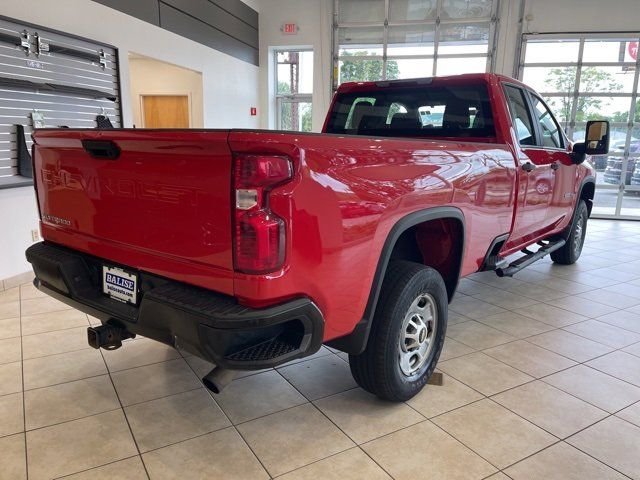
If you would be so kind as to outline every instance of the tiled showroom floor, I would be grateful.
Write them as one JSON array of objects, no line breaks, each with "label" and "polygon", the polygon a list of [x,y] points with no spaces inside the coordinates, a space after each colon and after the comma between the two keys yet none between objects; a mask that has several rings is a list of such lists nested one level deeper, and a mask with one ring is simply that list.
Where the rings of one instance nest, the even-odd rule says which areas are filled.
[{"label": "tiled showroom floor", "polygon": [[485,479],[640,479],[640,223],[591,220],[584,255],[575,266],[561,267],[544,260],[511,279],[500,279],[492,273],[477,274],[463,281],[451,309],[447,341],[438,369],[444,373],[444,386],[430,386],[406,404],[386,404],[357,389],[344,357],[325,348],[308,360],[239,378],[220,396],[211,397],[198,380],[211,366],[146,339],[133,340],[115,352],[96,351],[86,346],[87,316],[39,294],[30,284],[0,293],[0,479],[30,478],[117,479],[258,479],[281,476],[286,479]]}]

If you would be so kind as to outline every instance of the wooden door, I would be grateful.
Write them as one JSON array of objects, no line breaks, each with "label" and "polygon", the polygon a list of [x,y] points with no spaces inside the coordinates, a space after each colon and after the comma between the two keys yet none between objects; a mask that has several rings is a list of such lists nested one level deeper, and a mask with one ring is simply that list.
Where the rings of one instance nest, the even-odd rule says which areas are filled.
[{"label": "wooden door", "polygon": [[184,95],[180,96],[160,95],[144,95],[142,98],[143,103],[144,121],[144,128],[190,128],[189,115],[189,101],[188,96]]}]

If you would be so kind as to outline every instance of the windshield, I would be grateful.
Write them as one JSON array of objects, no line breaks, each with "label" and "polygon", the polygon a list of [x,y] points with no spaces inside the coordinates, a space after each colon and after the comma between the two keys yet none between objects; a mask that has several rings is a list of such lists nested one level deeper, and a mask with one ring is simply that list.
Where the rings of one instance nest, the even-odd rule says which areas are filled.
[{"label": "windshield", "polygon": [[460,86],[434,87],[422,85],[414,87],[384,88],[367,92],[347,93],[339,94],[331,112],[326,133],[375,136],[416,137],[465,137],[472,138],[495,137],[494,124],[486,86],[482,84],[473,86]]}]

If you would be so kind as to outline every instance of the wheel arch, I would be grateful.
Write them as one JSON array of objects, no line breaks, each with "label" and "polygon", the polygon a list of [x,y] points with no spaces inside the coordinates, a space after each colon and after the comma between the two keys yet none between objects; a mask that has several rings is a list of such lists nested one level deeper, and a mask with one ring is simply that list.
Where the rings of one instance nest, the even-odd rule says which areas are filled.
[{"label": "wheel arch", "polygon": [[577,199],[576,206],[578,201],[583,199],[587,205],[588,213],[590,217],[592,211],[595,192],[595,188],[596,182],[594,176],[588,176],[582,180],[580,188],[579,195]]},{"label": "wheel arch", "polygon": [[560,232],[551,236],[546,240],[564,239],[568,238],[576,220],[576,216],[580,200],[584,200],[586,204],[589,218],[590,217],[593,205],[593,201],[595,193],[595,189],[596,181],[594,177],[588,174],[580,183],[575,203],[571,213],[571,219],[568,225]]},{"label": "wheel arch", "polygon": [[[383,281],[389,262],[393,259],[401,259],[415,261],[432,267],[439,271],[445,281],[449,301],[451,301],[457,287],[461,272],[465,248],[466,230],[464,214],[457,207],[435,207],[411,213],[397,221],[391,229],[382,248],[372,283],[370,292],[362,319],[350,334],[327,342],[328,346],[353,354],[360,354],[366,347],[371,326],[376,309]],[[429,230],[433,235],[441,228],[455,229],[447,233],[456,235],[448,245],[447,258],[440,264],[446,264],[448,271],[442,271],[434,263],[434,256],[426,257],[426,242],[419,239],[418,235],[425,226],[428,240]],[[440,250],[435,255],[442,252],[443,245],[439,245]]]}]

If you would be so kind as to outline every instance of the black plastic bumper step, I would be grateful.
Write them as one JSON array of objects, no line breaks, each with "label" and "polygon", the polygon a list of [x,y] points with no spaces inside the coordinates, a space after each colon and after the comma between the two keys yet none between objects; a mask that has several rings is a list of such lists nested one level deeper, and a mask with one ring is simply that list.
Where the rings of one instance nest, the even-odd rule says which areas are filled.
[{"label": "black plastic bumper step", "polygon": [[541,247],[535,253],[525,249],[521,251],[526,254],[505,267],[500,267],[495,270],[497,275],[500,277],[510,277],[518,272],[549,254],[563,247],[566,243],[565,239],[561,239],[556,241],[547,243],[546,244],[540,243]]},{"label": "black plastic bumper step", "polygon": [[225,357],[229,360],[238,361],[262,361],[283,356],[296,350],[298,346],[281,338],[273,338],[273,339],[234,353]]}]

